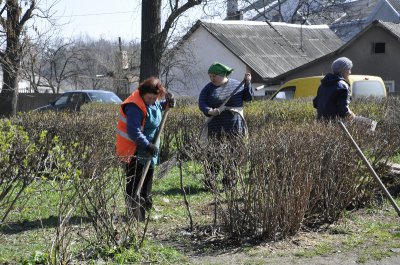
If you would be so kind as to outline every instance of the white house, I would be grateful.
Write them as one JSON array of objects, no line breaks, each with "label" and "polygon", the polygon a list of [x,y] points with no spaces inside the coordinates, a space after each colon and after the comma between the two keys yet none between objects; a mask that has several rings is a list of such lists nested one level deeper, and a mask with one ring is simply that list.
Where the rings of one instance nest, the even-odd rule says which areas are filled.
[{"label": "white house", "polygon": [[[215,61],[223,63],[235,69],[230,77],[239,80],[243,79],[245,72],[252,73],[254,87],[267,84],[269,80],[299,66],[331,52],[340,47],[344,43],[325,25],[304,26],[292,24],[249,21],[226,21],[214,22],[198,21],[175,48],[175,58],[170,64],[170,69],[167,80],[169,89],[180,95],[192,96],[197,97],[202,89],[209,81],[207,71],[210,65]],[[275,87],[271,86],[268,90],[275,90],[279,83]],[[265,90],[259,93],[265,94]]]}]

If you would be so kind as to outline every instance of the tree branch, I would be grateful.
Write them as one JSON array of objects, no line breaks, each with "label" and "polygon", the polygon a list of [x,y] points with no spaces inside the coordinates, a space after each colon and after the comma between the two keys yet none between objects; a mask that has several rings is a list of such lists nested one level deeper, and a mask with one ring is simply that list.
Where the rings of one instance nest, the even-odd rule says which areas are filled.
[{"label": "tree branch", "polygon": [[176,4],[175,7],[166,21],[163,29],[160,34],[160,42],[164,45],[170,29],[172,28],[172,25],[176,19],[178,17],[193,6],[200,5],[202,2],[202,0],[188,0],[185,4],[178,8]]}]

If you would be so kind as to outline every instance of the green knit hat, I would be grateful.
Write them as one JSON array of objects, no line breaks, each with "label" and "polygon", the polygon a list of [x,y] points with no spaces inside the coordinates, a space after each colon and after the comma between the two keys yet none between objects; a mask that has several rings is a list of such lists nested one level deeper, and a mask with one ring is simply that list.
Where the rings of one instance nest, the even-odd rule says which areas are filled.
[{"label": "green knit hat", "polygon": [[235,70],[225,65],[218,62],[215,62],[209,67],[208,72],[210,74],[216,74],[214,75],[224,76],[224,77],[229,75]]}]

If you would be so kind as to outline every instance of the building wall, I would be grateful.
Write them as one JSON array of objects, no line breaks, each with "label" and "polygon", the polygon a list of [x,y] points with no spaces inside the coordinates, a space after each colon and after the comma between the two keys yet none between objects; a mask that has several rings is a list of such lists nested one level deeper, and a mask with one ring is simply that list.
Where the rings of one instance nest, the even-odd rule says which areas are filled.
[{"label": "building wall", "polygon": [[[343,56],[350,58],[353,62],[352,74],[358,74],[373,75],[380,76],[385,81],[394,81],[394,88],[396,94],[400,93],[400,77],[399,73],[400,65],[400,41],[385,30],[379,27],[372,27],[355,41],[341,51],[337,54],[325,58],[307,67],[287,76],[282,82],[295,78],[300,77],[316,75],[324,75],[331,71],[330,67],[333,60]],[[380,42],[385,43],[386,52],[383,54],[379,54],[373,53],[373,43]]]},{"label": "building wall", "polygon": [[216,39],[202,27],[200,26],[196,31],[192,33],[188,39],[181,46],[174,61],[181,62],[171,69],[170,76],[170,82],[168,86],[170,90],[181,96],[187,96],[198,97],[202,88],[208,83],[210,82],[207,72],[210,65],[215,61],[217,61],[233,68],[234,70],[230,77],[238,80],[242,80],[244,76],[244,73],[250,70],[241,60],[227,49]]}]

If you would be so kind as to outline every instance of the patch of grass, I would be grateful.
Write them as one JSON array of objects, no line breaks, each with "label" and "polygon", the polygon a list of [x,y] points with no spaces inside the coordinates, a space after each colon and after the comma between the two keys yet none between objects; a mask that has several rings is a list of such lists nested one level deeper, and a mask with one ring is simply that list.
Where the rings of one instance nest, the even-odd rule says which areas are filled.
[{"label": "patch of grass", "polygon": [[[366,209],[361,212],[349,212],[345,213],[344,221],[330,228],[326,238],[319,238],[317,244],[313,248],[277,250],[268,250],[264,248],[244,247],[243,251],[249,258],[245,264],[264,264],[263,259],[268,256],[275,257],[283,256],[308,257],[323,256],[331,254],[338,249],[344,252],[356,251],[359,253],[358,262],[365,262],[371,259],[377,260],[393,255],[390,251],[391,248],[398,248],[400,239],[397,219],[393,218],[396,214],[389,204],[386,204]],[[153,188],[155,211],[151,214],[154,218],[157,214],[160,218],[150,222],[148,237],[143,248],[138,251],[134,249],[125,250],[120,253],[110,253],[110,262],[122,264],[129,263],[188,264],[185,254],[167,243],[163,244],[159,243],[160,236],[168,238],[168,242],[174,242],[186,251],[190,251],[193,246],[193,238],[181,235],[182,227],[188,226],[188,217],[182,194],[180,190],[180,174],[179,167],[174,167],[167,176],[161,179],[155,179]],[[57,222],[56,216],[58,201],[60,197],[55,186],[50,182],[45,182],[40,185],[42,189],[40,193],[34,190],[30,193],[31,197],[27,200],[24,211],[10,215],[10,221],[15,222],[7,226],[0,226],[0,263],[21,262],[41,258],[40,253],[45,253],[51,243]],[[210,224],[210,215],[204,212],[213,200],[211,193],[204,190],[199,165],[192,162],[185,163],[183,169],[184,183],[195,225]],[[205,246],[202,250],[202,254],[216,254],[215,246]],[[150,236],[153,230],[158,234],[154,239]],[[400,199],[395,199],[399,205]]]},{"label": "patch of grass", "polygon": [[264,249],[252,246],[251,247],[247,247],[243,248],[243,252],[247,254],[250,257],[254,257],[261,256],[266,257],[270,255],[271,254],[269,250],[267,248],[266,250]]},{"label": "patch of grass", "polygon": [[400,164],[400,153],[398,153],[398,154],[392,157],[392,159],[391,159],[393,163],[397,163]]},{"label": "patch of grass", "polygon": [[335,250],[334,246],[329,243],[323,242],[318,244],[313,248],[311,249],[303,249],[295,253],[294,252],[294,256],[299,257],[305,257],[310,258],[316,256],[321,256],[326,255],[331,253]]},{"label": "patch of grass", "polygon": [[[170,222],[173,220],[185,220],[188,216],[187,210],[184,201],[183,194],[180,187],[180,172],[179,167],[174,167],[166,177],[154,181],[153,194],[155,211],[153,211],[153,216],[156,217],[157,221],[162,220],[166,222]],[[212,201],[212,194],[208,192],[203,188],[202,177],[197,174],[199,171],[199,165],[193,162],[188,162],[183,165],[183,182],[188,201],[191,208],[195,208],[200,207],[206,203]]]},{"label": "patch of grass", "polygon": [[342,241],[342,245],[346,250],[350,250],[354,249],[354,248],[364,244],[365,243],[365,239],[362,235],[355,233],[357,234],[354,234],[347,236],[343,242]]},{"label": "patch of grass", "polygon": [[378,261],[384,259],[382,258],[390,257],[392,254],[389,250],[385,249],[376,248],[372,247],[368,247],[370,248],[363,249],[361,253],[359,255],[357,261],[359,263],[365,263],[370,260],[376,260]]},{"label": "patch of grass", "polygon": [[8,234],[0,233],[0,262],[11,261],[21,261],[30,258],[34,253],[42,251],[50,247],[52,234],[54,233],[54,229],[45,229],[35,228],[35,229],[22,232],[14,234]]},{"label": "patch of grass", "polygon": [[120,253],[114,255],[113,261],[122,264],[131,263],[131,262],[135,263],[164,264],[188,264],[188,260],[186,256],[181,253],[176,249],[171,247],[167,247],[159,243],[149,241],[145,241],[143,247],[138,251],[134,249],[130,249]]}]

